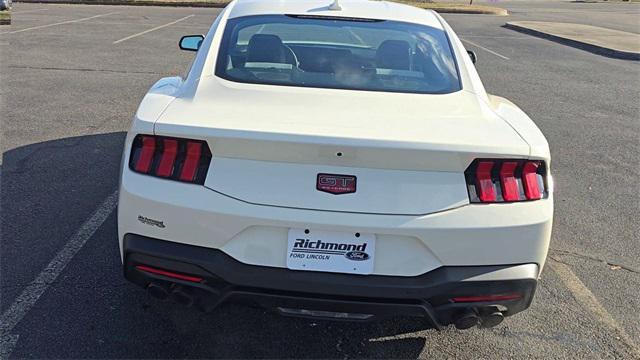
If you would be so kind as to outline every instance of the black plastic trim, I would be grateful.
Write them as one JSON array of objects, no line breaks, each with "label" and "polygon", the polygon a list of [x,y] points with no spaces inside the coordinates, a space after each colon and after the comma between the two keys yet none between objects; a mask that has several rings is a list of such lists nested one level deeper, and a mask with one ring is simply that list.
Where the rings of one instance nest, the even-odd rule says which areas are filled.
[{"label": "black plastic trim", "polygon": [[[531,303],[537,283],[537,279],[522,279],[491,281],[465,281],[469,278],[511,267],[515,265],[442,267],[422,275],[410,277],[371,275],[366,276],[360,275],[299,271],[280,268],[250,265],[242,263],[219,250],[159,240],[127,233],[124,240],[124,273],[126,278],[144,288],[151,283],[179,284],[193,288],[203,310],[211,310],[225,302],[252,302],[270,309],[284,306],[331,311],[373,313],[376,318],[399,315],[427,317],[437,324],[448,324],[457,308],[448,300],[455,296],[464,296],[493,293],[521,293],[522,299],[499,302],[508,307],[504,314],[508,316],[526,309]],[[145,265],[204,278],[202,282],[197,284],[171,279],[137,270],[135,265]],[[493,304],[465,304],[466,307],[494,305]]]}]

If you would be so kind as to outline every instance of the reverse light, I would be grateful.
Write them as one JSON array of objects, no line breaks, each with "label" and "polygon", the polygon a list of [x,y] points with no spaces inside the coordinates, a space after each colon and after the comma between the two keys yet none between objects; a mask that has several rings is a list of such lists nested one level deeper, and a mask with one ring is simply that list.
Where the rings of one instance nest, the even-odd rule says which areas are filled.
[{"label": "reverse light", "polygon": [[548,196],[546,177],[547,173],[545,163],[538,160],[485,159],[477,159],[464,171],[470,200],[473,203],[500,203],[538,200]]},{"label": "reverse light", "polygon": [[175,138],[147,135],[137,135],[133,142],[129,164],[130,169],[138,173],[179,181],[199,184],[203,184],[211,161],[211,153],[206,142],[198,140]]}]

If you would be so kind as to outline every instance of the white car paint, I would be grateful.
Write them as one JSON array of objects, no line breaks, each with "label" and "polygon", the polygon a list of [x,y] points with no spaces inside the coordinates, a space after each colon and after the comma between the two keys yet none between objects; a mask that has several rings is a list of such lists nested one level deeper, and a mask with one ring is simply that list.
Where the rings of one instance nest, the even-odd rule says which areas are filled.
[{"label": "white car paint", "polygon": [[[328,6],[323,0],[269,1],[245,0],[231,3],[216,19],[200,48],[187,78],[164,78],[154,85],[141,103],[125,142],[118,214],[120,246],[126,233],[222,250],[244,264],[286,268],[287,232],[292,228],[371,233],[376,235],[376,254],[373,275],[415,276],[446,265],[487,265],[536,263],[542,270],[549,244],[554,213],[548,142],[529,117],[508,100],[486,94],[480,78],[455,33],[438,14],[394,3],[358,0],[341,1],[342,11],[316,10]],[[220,79],[213,74],[222,33],[228,19],[253,14],[304,14],[313,10],[315,15],[352,16],[400,20],[443,28],[449,36],[459,68],[462,91],[444,95],[407,94],[246,84]],[[530,202],[502,204],[470,204],[463,172],[475,158],[537,159],[546,161],[550,189],[548,198]],[[180,183],[135,173],[128,166],[132,141],[138,133],[206,140],[214,156],[204,186]],[[358,175],[359,187],[355,194],[336,196],[315,191],[315,174],[323,172]],[[139,215],[165,222],[164,228],[150,226],[137,220]]]}]

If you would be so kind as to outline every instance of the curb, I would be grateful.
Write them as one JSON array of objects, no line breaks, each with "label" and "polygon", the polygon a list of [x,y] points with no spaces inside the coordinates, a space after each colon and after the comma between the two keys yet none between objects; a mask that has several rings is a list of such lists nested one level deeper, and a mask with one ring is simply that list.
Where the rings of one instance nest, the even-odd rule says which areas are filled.
[{"label": "curb", "polygon": [[[189,7],[212,8],[222,8],[226,7],[227,3],[213,3],[198,1],[176,2],[165,1],[143,0],[138,1],[134,0],[16,0],[13,2],[28,3],[59,4],[92,5],[112,5],[135,6],[153,6],[176,7]],[[508,10],[501,8],[483,8],[469,9],[450,7],[426,7],[415,6],[427,10],[433,10],[440,13],[471,14],[493,15],[504,16],[508,15]]]},{"label": "curb", "polygon": [[416,6],[416,7],[427,10],[432,10],[441,13],[464,14],[489,15],[504,16],[508,16],[509,14],[507,10],[502,8],[480,8],[470,9],[450,7],[442,7]]},{"label": "curb", "polygon": [[4,10],[0,12],[3,15],[1,19],[0,17],[0,25],[11,25],[11,12],[10,10],[6,11]]},{"label": "curb", "polygon": [[593,53],[613,58],[629,60],[640,60],[640,53],[618,50],[583,42],[544,32],[521,26],[508,22],[503,27],[534,36],[548,39],[562,44],[570,46]]}]

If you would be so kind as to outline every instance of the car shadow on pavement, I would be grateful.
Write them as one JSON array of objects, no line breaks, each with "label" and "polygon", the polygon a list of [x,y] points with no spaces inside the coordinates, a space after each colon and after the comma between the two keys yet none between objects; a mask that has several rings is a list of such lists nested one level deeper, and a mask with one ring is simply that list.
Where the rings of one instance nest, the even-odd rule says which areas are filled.
[{"label": "car shadow on pavement", "polygon": [[[429,328],[428,322],[417,319],[394,319],[364,323],[318,321],[283,317],[262,309],[236,305],[225,305],[210,313],[202,313],[195,309],[147,298],[144,290],[125,281],[122,275],[117,239],[116,215],[114,211],[70,262],[67,267],[11,332],[20,336],[12,357],[59,358],[339,358],[352,357],[397,358],[418,358],[425,345],[425,337],[399,336]],[[3,313],[27,285],[33,281],[108,196],[117,189],[120,160],[125,132],[66,138],[28,145],[6,151],[3,155],[0,192],[2,208],[1,277]]]}]

